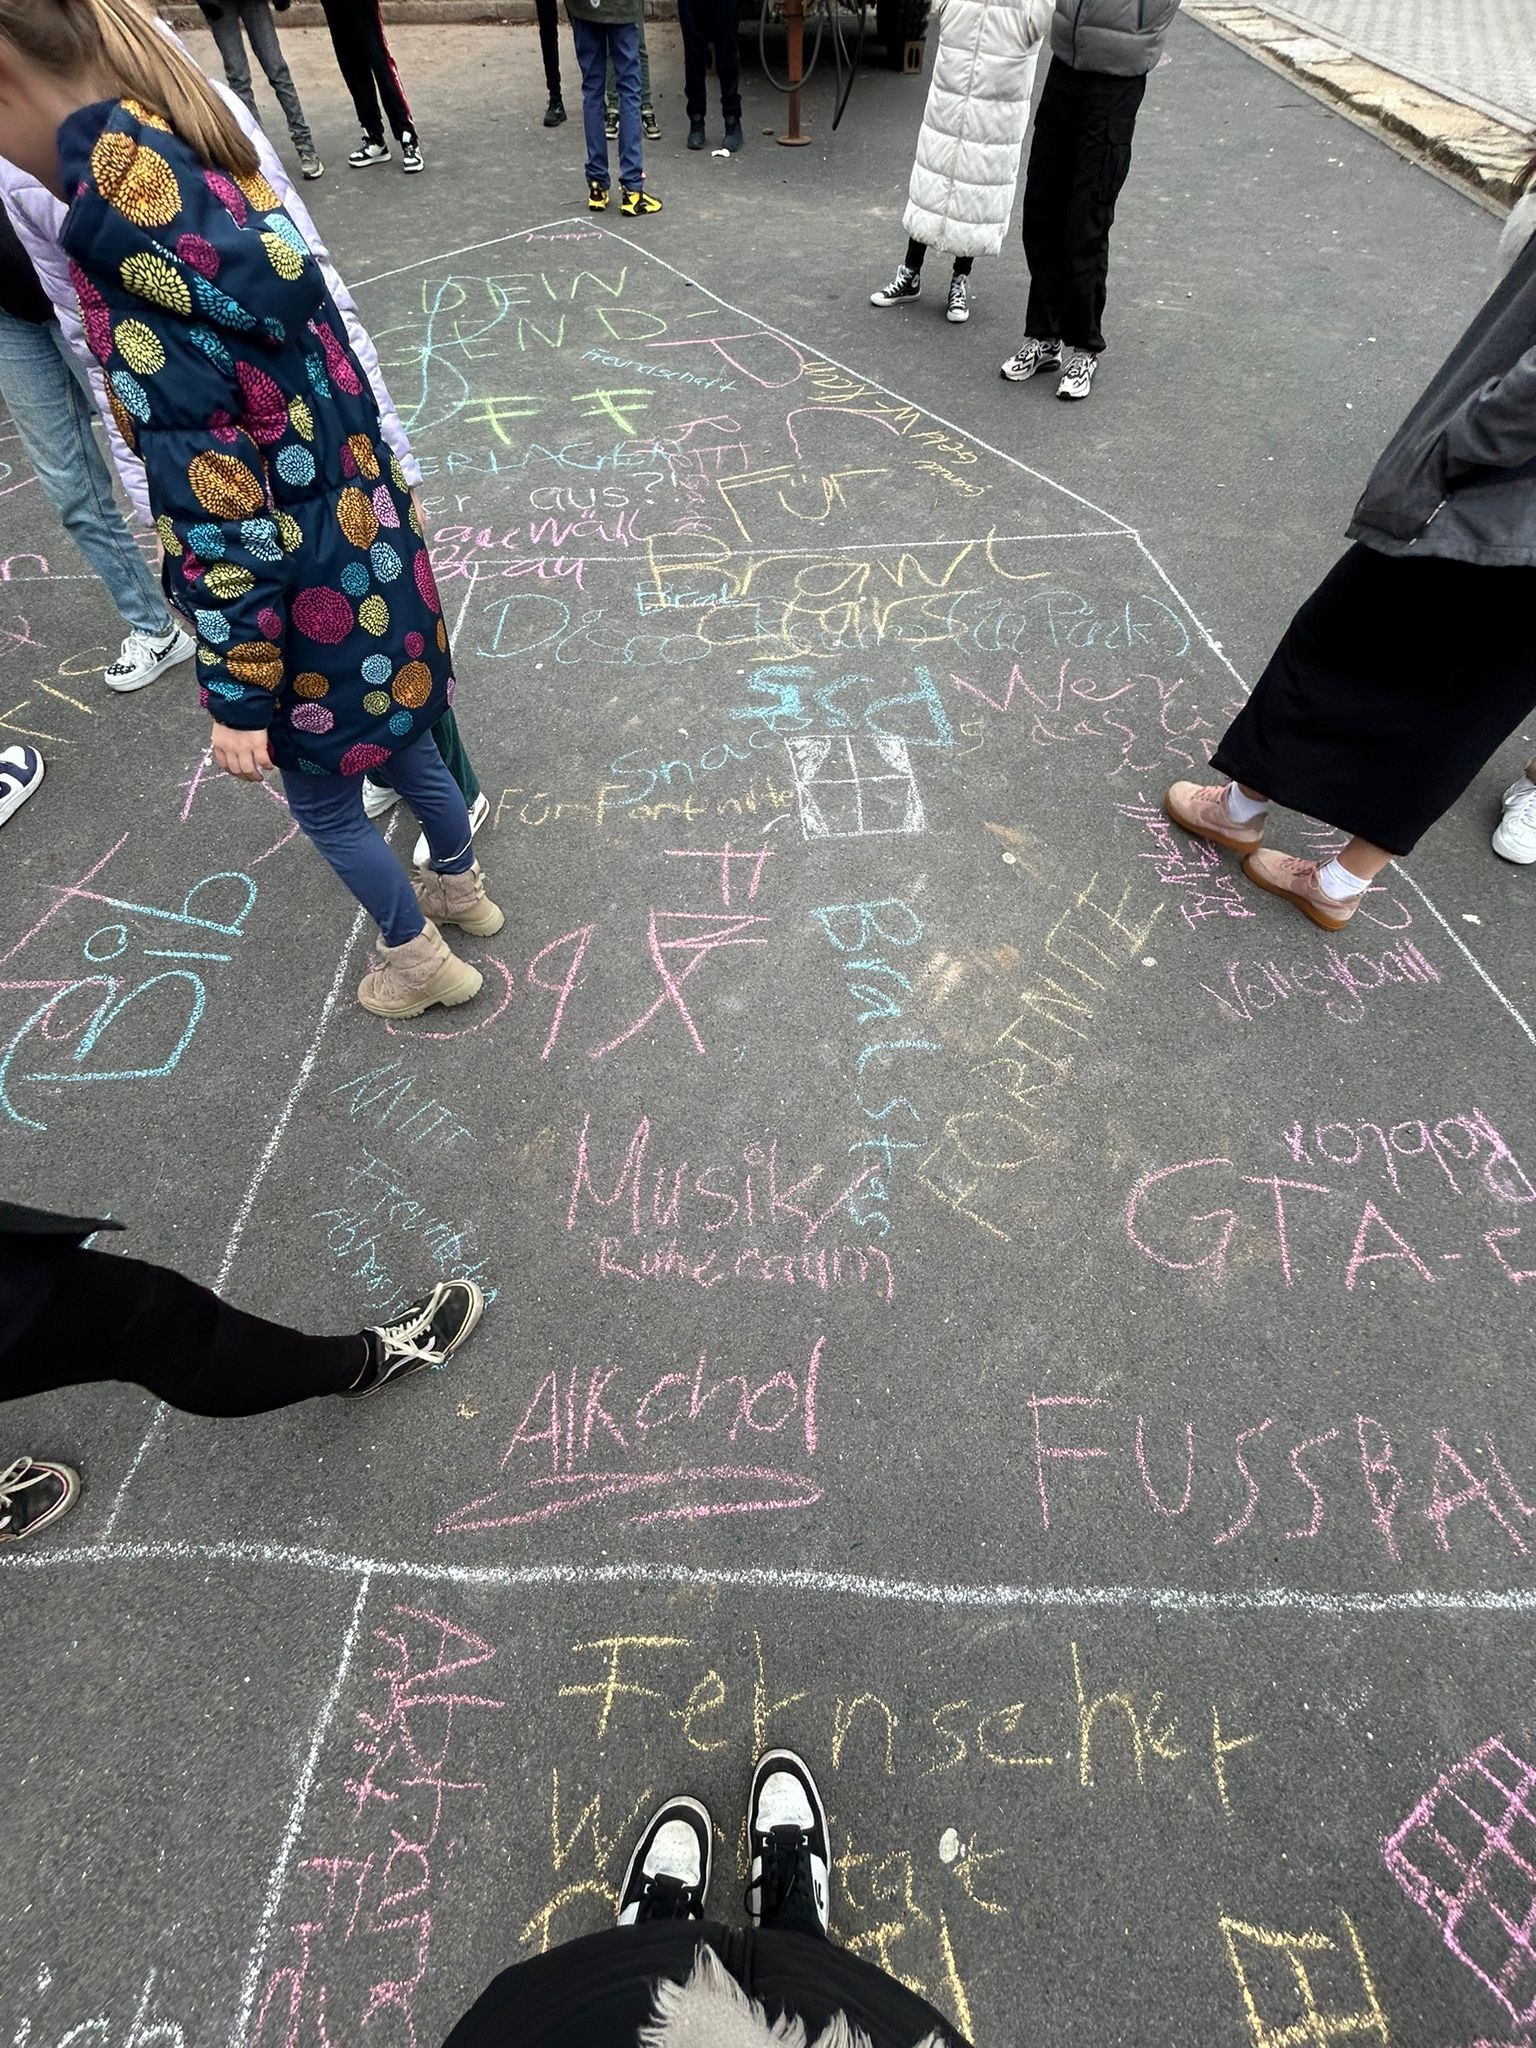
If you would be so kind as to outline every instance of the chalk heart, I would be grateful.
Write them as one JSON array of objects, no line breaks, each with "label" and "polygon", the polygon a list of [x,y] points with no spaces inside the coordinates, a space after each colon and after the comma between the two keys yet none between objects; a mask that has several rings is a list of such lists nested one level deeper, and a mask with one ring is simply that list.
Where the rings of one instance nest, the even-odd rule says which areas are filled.
[{"label": "chalk heart", "polygon": [[[126,990],[121,978],[112,974],[85,978],[52,995],[27,1021],[0,1057],[0,1106],[17,1121],[39,1130],[47,1126],[22,1112],[8,1099],[12,1065],[35,1028],[60,1067],[30,1071],[16,1078],[37,1085],[144,1080],[172,1073],[193,1038],[207,1002],[201,978],[184,968],[159,973]],[[55,1010],[79,992],[99,987],[102,996],[71,1044],[48,1028]]]}]

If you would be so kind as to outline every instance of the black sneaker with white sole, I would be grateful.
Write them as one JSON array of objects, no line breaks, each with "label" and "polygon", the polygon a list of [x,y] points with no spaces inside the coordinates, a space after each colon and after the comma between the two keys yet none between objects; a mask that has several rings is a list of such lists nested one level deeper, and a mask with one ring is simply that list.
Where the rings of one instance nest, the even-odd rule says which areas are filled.
[{"label": "black sneaker with white sole", "polygon": [[749,1878],[744,1903],[755,1926],[775,1926],[826,1935],[829,1919],[830,1844],[824,1806],[812,1774],[802,1758],[786,1748],[764,1752],[754,1770],[748,1813]]},{"label": "black sneaker with white sole", "polygon": [[686,1795],[669,1799],[653,1814],[631,1857],[620,1896],[617,1924],[627,1926],[646,1921],[670,1919],[703,1919],[711,1871],[713,1832],[711,1817],[702,1803]]},{"label": "black sneaker with white sole", "polygon": [[415,1302],[393,1323],[363,1331],[370,1355],[361,1380],[343,1393],[342,1398],[355,1399],[370,1396],[394,1381],[424,1369],[438,1369],[471,1336],[486,1306],[480,1288],[471,1280],[454,1280],[441,1283]]},{"label": "black sneaker with white sole", "polygon": [[370,167],[391,161],[392,153],[387,143],[381,138],[372,137],[365,130],[357,148],[350,153],[347,160],[350,166],[356,168]]},{"label": "black sneaker with white sole", "polygon": [[871,294],[870,303],[883,308],[917,300],[921,295],[921,273],[902,263],[889,283]]},{"label": "black sneaker with white sole", "polygon": [[22,1456],[0,1473],[0,1542],[21,1539],[38,1533],[67,1513],[79,1496],[80,1476],[70,1467],[59,1462]]},{"label": "black sneaker with white sole", "polygon": [[408,129],[400,138],[402,169],[406,174],[421,173],[425,167],[419,139],[414,131]]},{"label": "black sneaker with white sole", "polygon": [[0,749],[0,824],[6,822],[40,787],[45,775],[45,762],[36,748],[20,743],[15,743]]}]

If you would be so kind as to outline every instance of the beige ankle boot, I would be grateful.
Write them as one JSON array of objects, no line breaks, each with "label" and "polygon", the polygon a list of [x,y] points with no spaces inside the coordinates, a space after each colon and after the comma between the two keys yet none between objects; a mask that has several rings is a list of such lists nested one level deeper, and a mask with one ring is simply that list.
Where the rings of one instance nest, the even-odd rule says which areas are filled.
[{"label": "beige ankle boot", "polygon": [[457,875],[439,874],[429,869],[420,871],[413,877],[413,885],[425,916],[441,925],[452,924],[473,935],[490,936],[500,931],[505,923],[504,913],[487,895],[482,871],[477,861],[469,870]]},{"label": "beige ankle boot", "polygon": [[401,1019],[416,1017],[435,1004],[451,1007],[467,1002],[479,993],[484,980],[480,972],[455,956],[430,919],[417,937],[392,948],[378,941],[373,962],[358,988],[358,1000],[365,1009],[381,1017]]}]

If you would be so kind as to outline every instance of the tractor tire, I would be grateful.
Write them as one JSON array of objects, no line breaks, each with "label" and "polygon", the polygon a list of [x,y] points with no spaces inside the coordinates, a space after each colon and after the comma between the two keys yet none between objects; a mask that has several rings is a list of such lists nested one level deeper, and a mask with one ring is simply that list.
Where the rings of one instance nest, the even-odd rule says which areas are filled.
[{"label": "tractor tire", "polygon": [[925,38],[930,16],[931,0],[876,0],[876,33],[883,44],[885,61],[888,68],[899,70],[903,68],[904,55],[907,45]]}]

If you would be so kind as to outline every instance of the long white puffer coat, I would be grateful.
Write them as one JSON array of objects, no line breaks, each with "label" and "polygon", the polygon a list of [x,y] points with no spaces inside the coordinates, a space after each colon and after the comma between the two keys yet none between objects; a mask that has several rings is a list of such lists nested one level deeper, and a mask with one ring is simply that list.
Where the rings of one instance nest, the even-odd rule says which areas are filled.
[{"label": "long white puffer coat", "polygon": [[1040,49],[1052,17],[1052,0],[943,0],[938,12],[939,40],[903,222],[908,235],[953,257],[995,254],[1000,250],[1011,213]]}]

